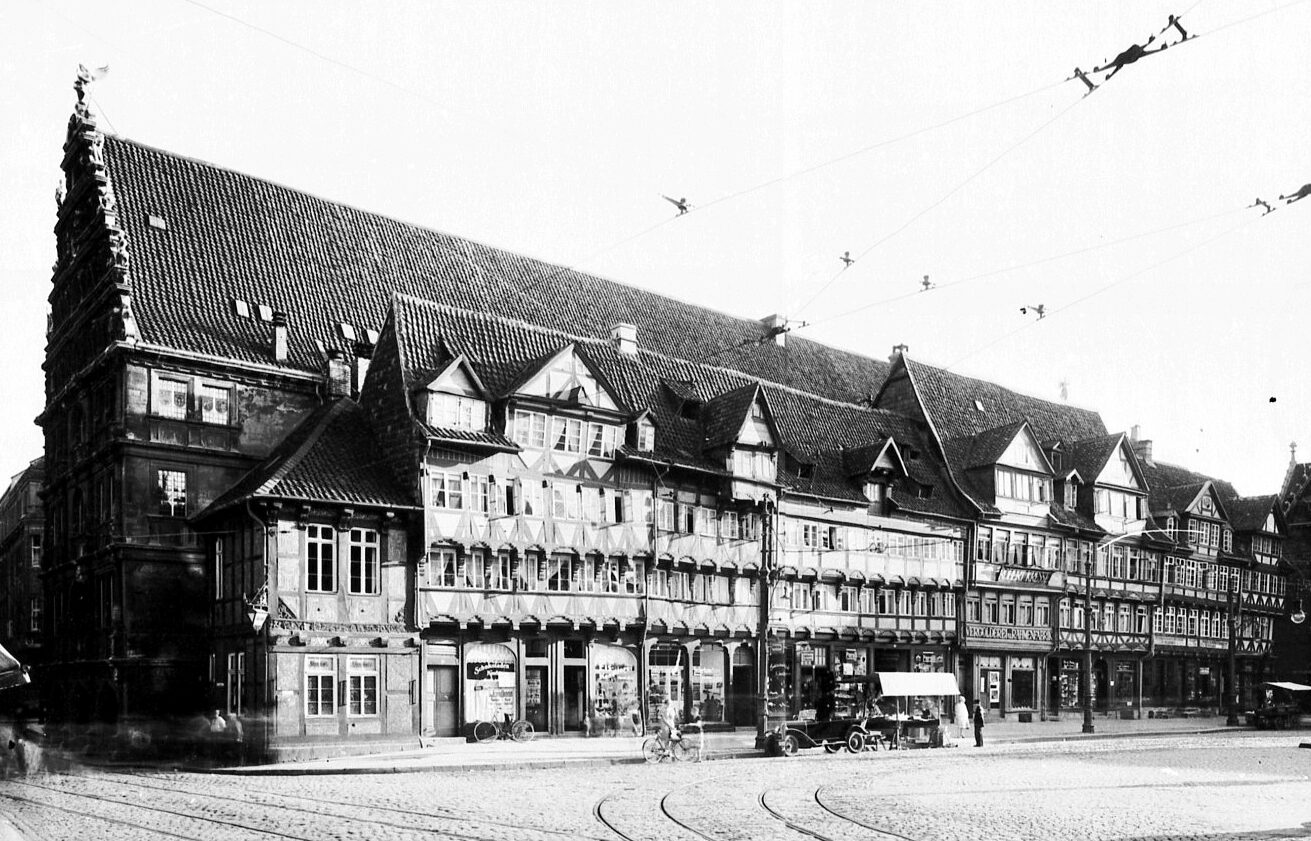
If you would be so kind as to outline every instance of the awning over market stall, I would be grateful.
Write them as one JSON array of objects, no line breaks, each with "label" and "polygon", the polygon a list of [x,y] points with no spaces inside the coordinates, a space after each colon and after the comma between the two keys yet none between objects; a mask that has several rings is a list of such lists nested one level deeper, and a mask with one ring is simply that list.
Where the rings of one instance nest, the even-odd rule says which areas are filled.
[{"label": "awning over market stall", "polygon": [[1311,686],[1290,682],[1267,682],[1262,685],[1294,692],[1303,691],[1311,691]]},{"label": "awning over market stall", "polygon": [[877,672],[882,696],[944,696],[961,694],[954,675],[949,673],[933,672]]}]

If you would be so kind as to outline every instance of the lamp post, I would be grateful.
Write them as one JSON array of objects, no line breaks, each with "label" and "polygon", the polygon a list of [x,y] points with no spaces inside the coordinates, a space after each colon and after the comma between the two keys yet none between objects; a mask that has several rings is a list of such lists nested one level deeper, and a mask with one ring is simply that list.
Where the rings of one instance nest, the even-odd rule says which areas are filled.
[{"label": "lamp post", "polygon": [[1241,608],[1239,597],[1239,576],[1236,569],[1230,578],[1227,596],[1229,633],[1227,669],[1228,673],[1228,697],[1226,726],[1239,726],[1240,722],[1238,713],[1239,701],[1236,660],[1237,637],[1239,625],[1238,612]]}]

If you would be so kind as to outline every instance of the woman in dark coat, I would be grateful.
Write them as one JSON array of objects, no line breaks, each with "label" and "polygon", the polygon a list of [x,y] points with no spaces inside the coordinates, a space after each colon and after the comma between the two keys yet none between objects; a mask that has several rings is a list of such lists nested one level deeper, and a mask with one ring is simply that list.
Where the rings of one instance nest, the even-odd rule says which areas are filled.
[{"label": "woman in dark coat", "polygon": [[984,717],[980,702],[976,700],[972,718],[975,737],[975,747],[983,746],[983,739]]}]

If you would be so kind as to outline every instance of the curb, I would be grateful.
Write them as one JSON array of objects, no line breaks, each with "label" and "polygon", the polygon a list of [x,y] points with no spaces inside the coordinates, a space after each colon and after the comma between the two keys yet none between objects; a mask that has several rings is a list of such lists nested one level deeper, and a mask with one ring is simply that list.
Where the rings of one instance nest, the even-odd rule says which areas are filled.
[{"label": "curb", "polygon": [[[554,769],[582,766],[611,766],[645,763],[640,756],[599,756],[574,759],[531,760],[522,762],[457,763],[430,765],[399,765],[368,767],[330,767],[284,768],[274,766],[186,769],[192,772],[238,776],[309,776],[432,773],[466,773],[480,771],[500,771]],[[1186,730],[1052,735],[996,739],[987,746],[1015,744],[1068,742],[1153,737],[1186,736],[1217,733],[1236,732],[1243,728],[1210,727]],[[739,759],[762,758],[766,756],[763,750],[753,749],[717,751],[704,757],[705,762]],[[1311,743],[1303,743],[1302,747],[1311,748]]]}]

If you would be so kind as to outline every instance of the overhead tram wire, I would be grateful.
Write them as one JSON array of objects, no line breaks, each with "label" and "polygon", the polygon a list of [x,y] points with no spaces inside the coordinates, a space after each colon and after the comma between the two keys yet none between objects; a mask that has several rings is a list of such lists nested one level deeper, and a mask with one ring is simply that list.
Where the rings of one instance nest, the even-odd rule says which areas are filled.
[{"label": "overhead tram wire", "polygon": [[1024,322],[1018,327],[972,350],[942,368],[950,371],[961,363],[1021,332],[1045,321],[1114,288],[1137,278],[1155,269],[1179,259],[1237,231],[1263,217],[1253,217],[1240,222],[1202,241],[1142,268],[1111,283],[1105,285],[1082,297],[1047,312],[1047,319]]},{"label": "overhead tram wire", "polygon": [[[914,215],[900,226],[876,241],[854,258],[858,262],[884,243],[890,240],[908,228],[915,222],[939,206],[974,180],[983,174],[1015,150],[1049,127],[1082,102],[1084,98],[1080,98],[1063,109],[1006,149],[935,201]],[[830,278],[828,282],[803,303],[797,310],[798,315],[806,309],[846,272],[845,267]]]},{"label": "overhead tram wire", "polygon": [[[1084,247],[1024,263],[1016,264],[934,285],[928,292],[936,292],[970,282],[1008,273],[1107,248],[1209,221],[1239,212],[1231,209],[1160,228],[1123,237],[1113,241]],[[806,326],[815,326],[855,315],[873,308],[920,296],[927,290],[915,290],[868,303],[840,313],[808,322]]]}]

